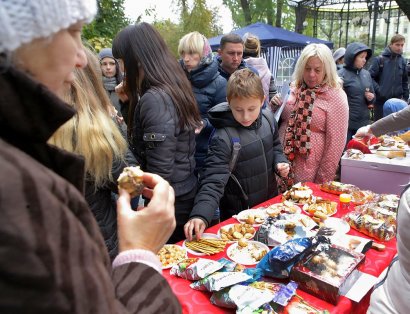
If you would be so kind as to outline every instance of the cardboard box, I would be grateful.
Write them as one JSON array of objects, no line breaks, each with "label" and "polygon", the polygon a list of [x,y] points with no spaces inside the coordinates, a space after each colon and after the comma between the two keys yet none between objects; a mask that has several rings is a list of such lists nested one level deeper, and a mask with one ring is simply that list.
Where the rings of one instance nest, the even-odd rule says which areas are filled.
[{"label": "cardboard box", "polygon": [[[298,283],[299,288],[328,302],[336,305],[340,296],[346,293],[354,283],[356,278],[359,274],[356,267],[364,261],[365,255],[361,253],[350,251],[342,247],[333,244],[331,245],[323,245],[297,263],[292,269],[290,278]],[[325,246],[326,250],[319,250]]]},{"label": "cardboard box", "polygon": [[377,156],[374,154],[366,154],[364,159],[358,160],[348,159],[345,154],[341,160],[341,182],[353,184],[364,190],[370,190],[377,193],[388,193],[400,195],[404,187],[410,180],[410,156],[403,158],[396,158],[390,159],[386,157]]}]

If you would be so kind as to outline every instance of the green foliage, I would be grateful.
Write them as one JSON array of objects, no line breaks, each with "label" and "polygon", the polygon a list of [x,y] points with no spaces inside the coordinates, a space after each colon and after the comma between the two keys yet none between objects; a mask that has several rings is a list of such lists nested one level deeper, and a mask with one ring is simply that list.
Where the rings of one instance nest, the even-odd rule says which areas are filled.
[{"label": "green foliage", "polygon": [[111,47],[112,45],[112,40],[107,38],[101,37],[94,37],[87,40],[86,41],[97,53],[102,49],[107,47]]},{"label": "green foliage", "polygon": [[[177,24],[169,20],[155,21],[153,24],[163,37],[171,51],[177,59],[179,58],[178,49],[179,40],[186,34],[193,31],[198,31],[206,37],[209,38],[219,34],[223,31],[219,25],[219,18],[217,8],[208,8],[205,0],[194,0],[192,8],[186,7],[186,10],[182,10],[182,3],[179,3],[180,7],[181,22]],[[149,13],[155,15],[155,10],[153,10]]]},{"label": "green foliage", "polygon": [[[248,0],[251,17],[251,23],[260,22],[267,23],[268,19],[267,13],[269,12],[268,7],[273,7],[273,12],[275,15],[277,6],[277,1],[271,0]],[[223,4],[227,6],[232,13],[232,18],[235,24],[238,28],[246,26],[247,24],[245,20],[244,13],[240,0],[223,0]],[[294,9],[287,4],[287,1],[284,1],[282,11],[282,28],[290,30],[294,28],[295,20],[295,16]],[[270,18],[275,22],[275,16]]]},{"label": "green foliage", "polygon": [[111,46],[112,40],[121,29],[130,24],[130,20],[124,15],[124,0],[97,0],[98,8],[98,12],[96,18],[90,24],[85,26],[83,32],[83,37],[95,48],[97,52],[102,48]]},{"label": "green foliage", "polygon": [[197,31],[201,33],[207,37],[212,37],[218,35],[221,29],[218,25],[218,21],[219,17],[216,8],[208,8],[205,0],[194,0],[193,6],[191,11],[188,10],[184,12],[181,12],[181,16],[182,26],[184,33],[188,33],[193,31]]},{"label": "green foliage", "polygon": [[181,25],[173,23],[169,20],[164,20],[162,21],[154,22],[153,25],[159,32],[164,39],[174,56],[177,58],[179,57],[177,49],[178,49],[179,40],[183,35],[183,30]]}]

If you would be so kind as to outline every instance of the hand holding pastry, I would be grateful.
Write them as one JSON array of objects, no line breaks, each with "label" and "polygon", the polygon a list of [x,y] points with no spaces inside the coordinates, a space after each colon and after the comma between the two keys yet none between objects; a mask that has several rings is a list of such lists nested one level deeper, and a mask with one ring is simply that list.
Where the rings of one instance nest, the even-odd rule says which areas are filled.
[{"label": "hand holding pastry", "polygon": [[143,173],[141,178],[145,187],[141,193],[150,200],[146,207],[141,207],[136,211],[132,210],[130,204],[130,194],[125,190],[120,188],[120,196],[117,202],[118,235],[120,252],[133,249],[142,249],[149,250],[156,254],[163,246],[169,238],[176,227],[174,203],[175,199],[174,191],[167,181],[157,175],[148,173]]}]

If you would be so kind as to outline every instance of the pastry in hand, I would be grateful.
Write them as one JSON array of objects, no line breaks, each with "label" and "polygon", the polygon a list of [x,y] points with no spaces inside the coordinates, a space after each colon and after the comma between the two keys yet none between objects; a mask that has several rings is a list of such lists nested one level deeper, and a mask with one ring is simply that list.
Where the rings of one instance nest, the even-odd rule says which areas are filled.
[{"label": "pastry in hand", "polygon": [[120,175],[118,179],[118,188],[120,188],[125,190],[132,196],[130,197],[135,197],[142,194],[143,188],[144,190],[143,176],[143,172],[138,165],[133,167],[125,167]]}]

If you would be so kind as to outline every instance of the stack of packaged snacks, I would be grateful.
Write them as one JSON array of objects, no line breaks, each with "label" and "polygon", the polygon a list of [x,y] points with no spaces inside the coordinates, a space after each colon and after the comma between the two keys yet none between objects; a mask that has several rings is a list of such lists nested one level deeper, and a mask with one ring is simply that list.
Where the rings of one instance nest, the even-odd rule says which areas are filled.
[{"label": "stack of packaged snacks", "polygon": [[345,215],[343,219],[347,221],[351,227],[359,231],[380,241],[387,241],[395,237],[397,222],[397,215],[394,203],[385,201],[383,196],[378,196],[376,201],[355,207],[355,210]]}]

